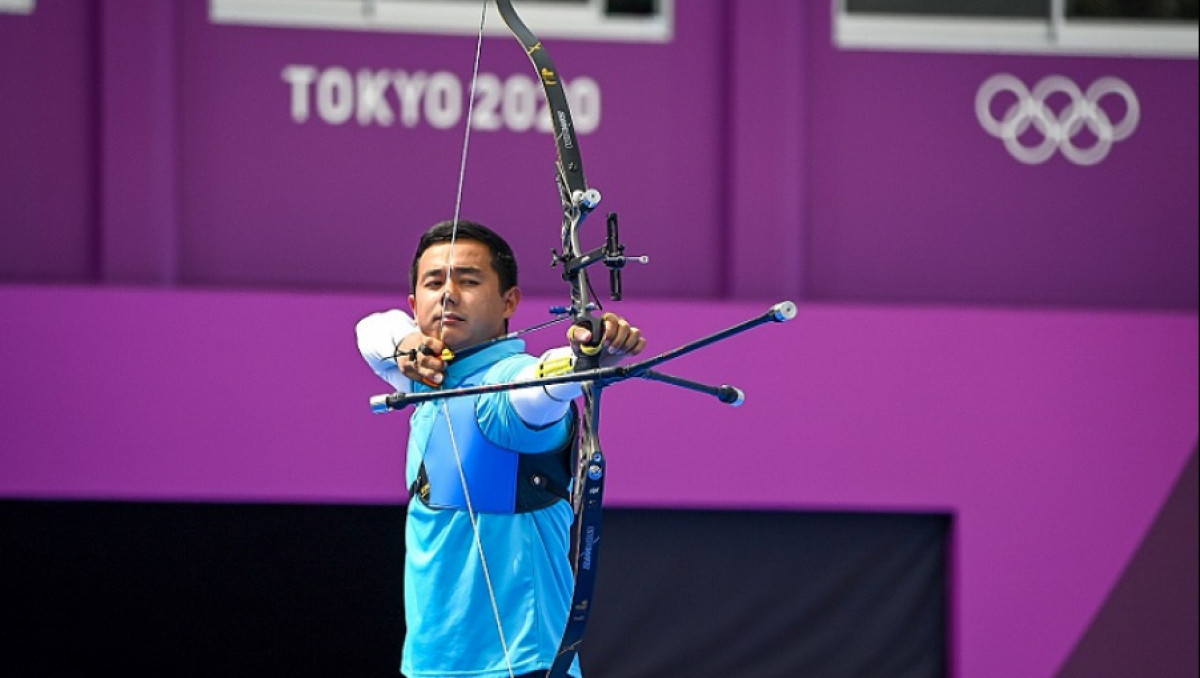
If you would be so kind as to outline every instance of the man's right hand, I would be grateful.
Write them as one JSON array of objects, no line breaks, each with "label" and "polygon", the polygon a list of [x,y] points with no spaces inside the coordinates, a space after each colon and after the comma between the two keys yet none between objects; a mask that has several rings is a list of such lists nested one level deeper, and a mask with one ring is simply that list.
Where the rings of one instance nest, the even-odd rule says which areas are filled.
[{"label": "man's right hand", "polygon": [[435,337],[426,336],[417,331],[406,336],[397,347],[395,355],[397,364],[404,375],[412,381],[422,383],[436,389],[443,382],[446,364],[441,358],[446,346],[443,342]]}]

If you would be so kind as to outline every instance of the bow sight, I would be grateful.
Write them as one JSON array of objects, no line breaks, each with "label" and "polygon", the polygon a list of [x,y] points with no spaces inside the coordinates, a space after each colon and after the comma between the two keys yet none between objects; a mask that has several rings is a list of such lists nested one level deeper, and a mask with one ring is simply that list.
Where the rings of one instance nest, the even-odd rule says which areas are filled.
[{"label": "bow sight", "polygon": [[625,245],[619,241],[618,218],[616,213],[609,213],[607,217],[605,245],[573,258],[559,253],[557,249],[552,250],[552,267],[562,264],[564,268],[563,279],[569,281],[579,271],[597,263],[603,263],[609,270],[611,300],[620,301],[622,297],[622,268],[630,261],[643,264],[649,264],[649,257],[644,255],[628,256],[624,254]]}]

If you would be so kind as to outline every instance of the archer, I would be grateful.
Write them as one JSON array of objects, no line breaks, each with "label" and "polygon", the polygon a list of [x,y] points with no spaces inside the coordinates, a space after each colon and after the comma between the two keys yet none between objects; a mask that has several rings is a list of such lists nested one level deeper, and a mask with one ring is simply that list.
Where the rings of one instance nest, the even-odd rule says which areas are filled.
[{"label": "archer", "polygon": [[[405,637],[401,670],[408,678],[454,675],[459,677],[544,676],[553,665],[571,602],[574,575],[570,561],[572,449],[577,421],[572,401],[582,393],[579,381],[422,402],[411,416],[405,475],[410,494],[405,531]],[[415,319],[396,309],[363,318],[356,327],[359,350],[372,369],[398,391],[407,393],[526,380],[572,372],[576,355],[597,356],[600,367],[615,366],[624,356],[640,354],[646,345],[640,331],[613,313],[603,315],[603,337],[593,337],[587,328],[573,325],[567,334],[571,345],[547,351],[539,359],[524,352],[525,342],[508,333],[508,323],[521,299],[515,256],[507,242],[493,231],[475,222],[450,220],[435,225],[421,237],[411,265],[408,302]],[[573,659],[568,673],[580,677],[577,657]]]}]

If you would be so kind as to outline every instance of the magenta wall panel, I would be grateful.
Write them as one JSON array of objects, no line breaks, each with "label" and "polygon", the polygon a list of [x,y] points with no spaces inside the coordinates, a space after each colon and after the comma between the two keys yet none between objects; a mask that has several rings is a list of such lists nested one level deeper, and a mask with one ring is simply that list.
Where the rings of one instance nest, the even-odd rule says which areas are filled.
[{"label": "magenta wall panel", "polygon": [[[1200,330],[1194,313],[1037,312],[803,305],[795,321],[768,326],[680,360],[668,370],[688,378],[736,384],[748,392],[745,406],[734,409],[700,395],[654,383],[626,383],[607,390],[604,439],[610,462],[609,500],[615,506],[935,511],[954,515],[953,620],[956,676],[1049,676],[1063,662],[1136,548],[1197,442]],[[359,361],[352,326],[363,314],[393,305],[391,297],[7,286],[0,289],[0,314],[7,322],[0,378],[7,394],[0,412],[0,496],[15,497],[237,501],[395,502],[403,499],[402,463],[406,415],[371,415],[366,400],[388,389]],[[621,308],[646,331],[654,352],[758,314],[766,305],[627,301]],[[518,321],[538,321],[554,298],[526,298]],[[532,346],[544,349],[555,337],[542,335]]]}]

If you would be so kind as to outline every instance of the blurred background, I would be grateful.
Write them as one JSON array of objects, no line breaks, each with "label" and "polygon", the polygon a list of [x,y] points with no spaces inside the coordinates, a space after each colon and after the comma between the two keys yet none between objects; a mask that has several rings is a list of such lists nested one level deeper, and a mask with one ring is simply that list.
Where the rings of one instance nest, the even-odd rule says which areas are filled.
[{"label": "blurred background", "polygon": [[[610,303],[647,333],[652,354],[756,315],[784,298],[799,304],[797,319],[739,336],[664,366],[681,377],[740,386],[748,399],[740,409],[656,383],[623,384],[607,391],[603,434],[609,464],[607,541],[595,612],[582,654],[586,676],[1193,676],[1197,673],[1198,203],[1197,9],[1195,1],[673,0],[519,0],[515,7],[554,58],[565,82],[589,184],[604,195],[599,214],[584,227],[585,247],[603,244],[602,213],[617,212],[628,251],[651,260],[625,269],[625,301]],[[536,73],[493,9],[485,17],[473,111],[468,111],[482,5],[475,0],[0,0],[0,385],[0,572],[0,674],[19,676],[116,672],[176,675],[396,675],[403,629],[401,580],[406,414],[372,415],[367,398],[388,390],[358,358],[352,327],[369,312],[406,306],[407,270],[418,234],[455,211],[465,126],[471,122],[460,210],[508,236],[522,265],[518,327],[542,321],[567,290],[550,257],[560,238],[553,141]],[[531,352],[559,343],[558,329],[528,336]]]}]

